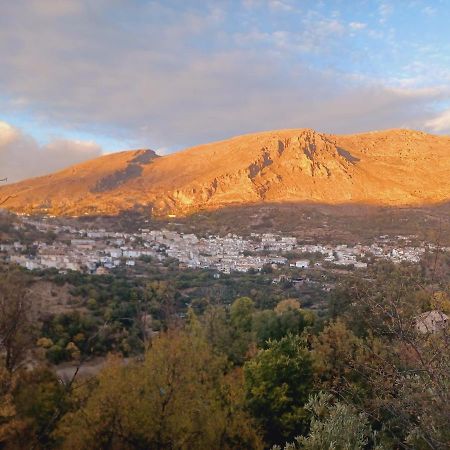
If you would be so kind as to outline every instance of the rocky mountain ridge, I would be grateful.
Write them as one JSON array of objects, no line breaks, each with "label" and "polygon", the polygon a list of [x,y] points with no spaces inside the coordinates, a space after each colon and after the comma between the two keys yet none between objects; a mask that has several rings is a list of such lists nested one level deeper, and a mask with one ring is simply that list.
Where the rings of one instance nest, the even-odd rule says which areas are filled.
[{"label": "rocky mountain ridge", "polygon": [[113,215],[136,207],[157,215],[182,215],[205,209],[214,209],[230,205],[266,202],[318,202],[328,204],[358,203],[388,205],[417,205],[442,202],[450,199],[450,137],[433,135],[409,130],[392,130],[351,135],[335,135],[319,133],[310,129],[293,129],[250,134],[196,147],[161,157],[151,150],[127,151],[108,155],[70,167],[57,173],[6,186],[0,189],[0,198],[12,196],[4,206],[14,211],[27,213],[40,212],[56,215]]}]

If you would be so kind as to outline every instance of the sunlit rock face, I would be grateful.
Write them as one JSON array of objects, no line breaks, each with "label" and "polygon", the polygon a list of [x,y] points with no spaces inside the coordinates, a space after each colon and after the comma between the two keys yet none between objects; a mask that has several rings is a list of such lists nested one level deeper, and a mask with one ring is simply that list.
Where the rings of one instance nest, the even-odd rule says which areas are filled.
[{"label": "sunlit rock face", "polygon": [[394,130],[352,135],[326,135],[309,129],[293,129],[251,134],[188,149],[178,153],[160,157],[150,150],[129,151],[107,155],[47,176],[32,179],[4,187],[0,191],[0,199],[12,195],[4,207],[21,212],[44,212],[49,214],[74,216],[96,214],[113,215],[134,208],[150,211],[157,215],[186,214],[205,209],[213,209],[235,204],[267,202],[316,202],[333,204],[350,203],[363,203],[389,205],[419,205],[450,200],[450,138],[406,130]]}]

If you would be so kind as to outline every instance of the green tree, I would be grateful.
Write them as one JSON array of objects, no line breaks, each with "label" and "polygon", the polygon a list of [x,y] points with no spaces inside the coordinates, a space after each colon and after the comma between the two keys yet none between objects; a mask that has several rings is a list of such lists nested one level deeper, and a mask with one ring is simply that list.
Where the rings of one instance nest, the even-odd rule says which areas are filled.
[{"label": "green tree", "polygon": [[278,340],[290,333],[293,334],[301,334],[307,326],[313,326],[315,318],[314,313],[300,309],[300,304],[295,300],[289,299],[281,301],[274,310],[267,310],[256,312],[253,317],[253,327],[257,343],[259,347],[267,347],[269,340]]},{"label": "green tree", "polygon": [[306,432],[308,424],[306,412],[304,408],[313,387],[313,373],[311,357],[303,337],[290,334],[280,340],[270,342],[268,348],[259,352],[256,357],[246,363],[244,367],[248,406],[253,415],[258,419],[265,431],[267,441],[272,444],[284,442]]},{"label": "green tree", "polygon": [[253,317],[255,309],[253,301],[247,297],[242,297],[235,300],[228,311],[222,306],[209,306],[201,318],[207,341],[218,351],[226,355],[233,364],[240,366],[248,358],[254,343],[253,322]]},{"label": "green tree", "polygon": [[205,312],[201,317],[202,324],[206,339],[215,350],[227,356],[231,359],[232,356],[230,350],[233,344],[233,336],[228,314],[224,306],[218,305],[211,305],[206,308]]},{"label": "green tree", "polygon": [[235,300],[231,306],[230,311],[231,324],[238,330],[242,332],[251,332],[252,328],[252,322],[253,314],[255,310],[255,306],[254,301],[247,297],[240,297]]},{"label": "green tree", "polygon": [[[309,434],[306,436],[301,436],[297,437],[294,443],[286,444],[284,450],[298,450],[302,449],[307,450],[363,450],[367,445],[372,434],[367,418],[364,414],[359,413],[352,407],[344,403],[340,402],[331,403],[332,396],[321,392],[318,395],[312,396],[305,407],[312,415]],[[278,446],[272,450],[282,450]],[[376,448],[381,450],[381,446]]]}]

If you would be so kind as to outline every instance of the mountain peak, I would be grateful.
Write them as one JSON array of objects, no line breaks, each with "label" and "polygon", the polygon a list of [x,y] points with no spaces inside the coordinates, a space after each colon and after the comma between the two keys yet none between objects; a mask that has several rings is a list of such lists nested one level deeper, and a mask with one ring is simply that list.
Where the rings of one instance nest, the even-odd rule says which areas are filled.
[{"label": "mountain peak", "polygon": [[279,202],[364,203],[398,205],[410,205],[444,201],[450,199],[450,138],[408,130],[389,130],[349,135],[334,135],[321,133],[311,129],[288,129],[250,134],[187,149],[177,153],[160,157],[151,149],[142,149],[112,154],[74,166],[54,174],[3,187],[0,191],[0,197],[13,196],[4,206],[16,211],[71,215],[90,214],[115,214],[135,207],[144,208],[158,214],[185,214],[199,210],[223,207],[228,205],[264,202]]}]

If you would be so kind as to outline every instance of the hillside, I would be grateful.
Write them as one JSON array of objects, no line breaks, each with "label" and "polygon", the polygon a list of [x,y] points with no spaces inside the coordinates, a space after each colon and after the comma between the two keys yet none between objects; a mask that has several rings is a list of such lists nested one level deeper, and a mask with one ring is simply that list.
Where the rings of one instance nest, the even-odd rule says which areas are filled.
[{"label": "hillside", "polygon": [[156,215],[185,214],[203,209],[214,209],[228,205],[251,204],[263,202],[318,202],[328,204],[360,203],[397,206],[439,203],[450,199],[450,137],[429,135],[421,132],[405,130],[394,130],[352,135],[333,135],[319,133],[309,129],[294,129],[251,134],[187,149],[161,158],[150,150],[129,151],[107,155],[66,169],[56,173],[5,186],[0,191],[0,199],[12,195],[4,207],[19,212],[43,212],[56,215],[113,215],[132,208],[152,209]]}]

